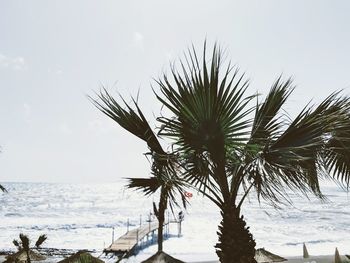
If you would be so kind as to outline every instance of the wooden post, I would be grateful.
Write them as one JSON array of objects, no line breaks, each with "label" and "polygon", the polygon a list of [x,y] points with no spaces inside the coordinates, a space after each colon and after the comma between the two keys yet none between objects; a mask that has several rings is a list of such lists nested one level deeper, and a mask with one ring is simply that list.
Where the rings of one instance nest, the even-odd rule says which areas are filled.
[{"label": "wooden post", "polygon": [[139,229],[137,229],[136,234],[136,244],[138,244],[139,238]]},{"label": "wooden post", "polygon": [[149,223],[149,233],[151,229],[151,211],[149,215],[149,221],[148,219]]},{"label": "wooden post", "polygon": [[334,263],[341,263],[342,262],[338,249],[336,248],[335,252]]},{"label": "wooden post", "polygon": [[309,258],[309,254],[307,249],[305,243],[303,243],[303,258]]},{"label": "wooden post", "polygon": [[127,232],[129,232],[129,217],[127,220]]},{"label": "wooden post", "polygon": [[170,229],[170,212],[168,211],[167,215],[168,219],[167,232],[167,237],[169,237]]},{"label": "wooden post", "polygon": [[114,242],[114,228],[113,226],[112,235],[112,245]]}]

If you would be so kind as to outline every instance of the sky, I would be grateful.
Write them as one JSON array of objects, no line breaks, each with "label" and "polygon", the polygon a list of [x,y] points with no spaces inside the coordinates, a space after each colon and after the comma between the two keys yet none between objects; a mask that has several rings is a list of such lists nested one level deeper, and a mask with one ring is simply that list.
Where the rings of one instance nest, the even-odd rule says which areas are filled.
[{"label": "sky", "polygon": [[274,80],[281,74],[286,78],[293,77],[296,88],[287,106],[287,111],[295,115],[308,101],[319,102],[332,92],[343,88],[344,95],[350,95],[350,54],[349,49],[350,1],[310,1],[288,0],[225,1],[185,0],[112,1],[64,0],[54,1],[40,0],[32,1],[0,0],[0,126],[0,182],[112,182],[125,177],[143,177],[149,175],[149,164],[143,154],[148,150],[144,143],[124,130],[97,110],[86,97],[105,87],[113,94],[122,94],[128,101],[139,92],[139,102],[151,123],[152,127],[156,127],[154,120],[161,108],[152,94],[151,84],[157,90],[154,79],[169,71],[170,63],[176,61],[192,44],[200,51],[206,38],[209,46],[216,42],[226,50],[227,59],[240,68],[250,80],[249,92],[266,94]]}]

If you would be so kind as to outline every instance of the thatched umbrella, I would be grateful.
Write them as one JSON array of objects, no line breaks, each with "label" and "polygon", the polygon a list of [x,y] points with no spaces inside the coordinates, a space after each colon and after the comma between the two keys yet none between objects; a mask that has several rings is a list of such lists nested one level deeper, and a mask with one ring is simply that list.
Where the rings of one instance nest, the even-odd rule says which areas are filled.
[{"label": "thatched umbrella", "polygon": [[341,263],[342,261],[338,250],[336,247],[335,252],[334,263]]},{"label": "thatched umbrella", "polygon": [[[6,261],[5,259],[4,263],[20,262],[19,263],[23,262],[27,262],[27,254],[25,250],[21,249],[21,250],[11,255],[7,256]],[[29,252],[29,256],[32,262],[33,261],[41,261],[46,259],[46,257],[33,250],[30,250]]]},{"label": "thatched umbrella", "polygon": [[274,254],[268,251],[267,252],[264,248],[260,248],[256,250],[255,256],[255,260],[259,263],[264,263],[279,262],[283,262],[288,260],[284,258]]},{"label": "thatched umbrella", "polygon": [[184,263],[183,261],[176,259],[165,253],[161,251],[158,252],[146,260],[141,263]]},{"label": "thatched umbrella", "polygon": [[303,258],[309,258],[309,254],[305,244],[304,242],[303,247]]},{"label": "thatched umbrella", "polygon": [[105,263],[102,260],[93,256],[88,252],[85,250],[81,250],[83,251],[78,251],[78,252],[65,259],[58,262],[56,263]]}]

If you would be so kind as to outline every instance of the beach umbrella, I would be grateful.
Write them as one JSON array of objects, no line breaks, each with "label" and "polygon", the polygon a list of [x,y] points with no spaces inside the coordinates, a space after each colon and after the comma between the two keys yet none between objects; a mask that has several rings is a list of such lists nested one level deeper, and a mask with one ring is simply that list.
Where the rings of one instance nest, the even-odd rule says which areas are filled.
[{"label": "beach umbrella", "polygon": [[342,261],[338,250],[336,247],[335,254],[334,263],[342,263]]},{"label": "beach umbrella", "polygon": [[80,251],[78,251],[78,252],[65,259],[58,262],[56,263],[105,263],[102,260],[93,256],[88,252],[84,250]]},{"label": "beach umbrella", "polygon": [[303,245],[303,258],[309,258],[309,254],[306,247],[305,242]]},{"label": "beach umbrella", "polygon": [[141,263],[184,263],[183,261],[176,259],[165,253],[161,251],[157,252],[157,253]]},{"label": "beach umbrella", "polygon": [[[27,255],[26,253],[23,249],[11,255],[7,256],[6,261],[5,259],[4,263],[19,262],[19,263],[23,262],[27,262]],[[31,250],[30,249],[29,254],[31,261],[41,261],[46,259],[46,257],[33,250]]]},{"label": "beach umbrella", "polygon": [[279,262],[283,262],[288,260],[284,258],[274,254],[268,251],[263,248],[260,248],[256,250],[255,256],[255,260],[259,263],[264,263]]}]

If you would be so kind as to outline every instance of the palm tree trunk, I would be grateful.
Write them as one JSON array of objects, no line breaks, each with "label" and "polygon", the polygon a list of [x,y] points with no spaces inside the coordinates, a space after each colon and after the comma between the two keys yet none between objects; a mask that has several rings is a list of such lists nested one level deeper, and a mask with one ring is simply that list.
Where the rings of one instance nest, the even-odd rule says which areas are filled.
[{"label": "palm tree trunk", "polygon": [[254,258],[255,254],[255,246],[256,244],[251,233],[244,220],[243,215],[241,217],[239,209],[233,205],[228,205],[222,209],[221,216],[222,214],[222,220],[219,226],[218,236],[219,238],[218,242],[215,247],[217,248],[216,252],[219,258],[221,263],[256,263]]},{"label": "palm tree trunk", "polygon": [[31,263],[30,254],[29,250],[26,250],[27,258],[27,263]]},{"label": "palm tree trunk", "polygon": [[158,252],[164,251],[163,250],[163,229],[165,217],[165,212],[167,204],[167,201],[166,192],[163,186],[161,190],[159,205],[158,218],[159,225],[158,228],[158,241],[157,239],[158,245]]}]

